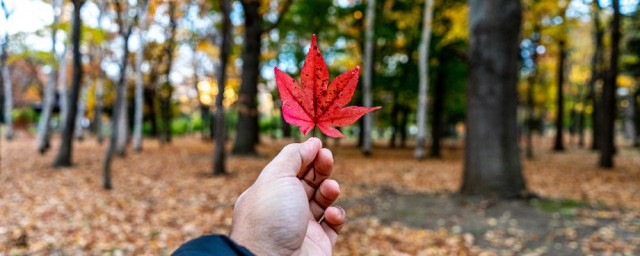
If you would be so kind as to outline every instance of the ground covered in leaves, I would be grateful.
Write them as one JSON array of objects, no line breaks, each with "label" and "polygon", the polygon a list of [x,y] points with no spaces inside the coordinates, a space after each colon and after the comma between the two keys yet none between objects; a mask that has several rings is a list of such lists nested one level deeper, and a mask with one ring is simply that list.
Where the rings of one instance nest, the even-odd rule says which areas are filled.
[{"label": "ground covered in leaves", "polygon": [[[619,167],[613,170],[596,169],[597,155],[589,151],[574,149],[557,155],[539,148],[536,159],[522,162],[529,189],[545,199],[528,201],[498,201],[490,199],[462,197],[451,194],[460,186],[462,149],[455,146],[448,147],[442,159],[413,160],[411,149],[375,148],[373,156],[366,158],[348,142],[339,146],[328,143],[337,161],[333,177],[340,182],[343,195],[339,202],[348,212],[348,222],[337,245],[336,253],[340,255],[473,255],[640,255],[640,151],[622,147],[616,160]],[[36,152],[35,139],[25,135],[12,142],[2,141],[0,147],[0,255],[124,255],[168,255],[184,241],[210,232],[227,233],[230,227],[232,207],[238,195],[249,186],[262,168],[287,141],[264,140],[259,149],[260,157],[230,157],[228,163],[230,174],[224,177],[209,176],[212,156],[212,143],[189,137],[176,139],[169,145],[159,145],[155,140],[146,140],[141,154],[130,153],[124,158],[114,160],[114,190],[108,192],[101,189],[101,165],[106,145],[99,145],[92,139],[75,144],[74,167],[66,169],[50,169],[55,151],[40,157]]]}]

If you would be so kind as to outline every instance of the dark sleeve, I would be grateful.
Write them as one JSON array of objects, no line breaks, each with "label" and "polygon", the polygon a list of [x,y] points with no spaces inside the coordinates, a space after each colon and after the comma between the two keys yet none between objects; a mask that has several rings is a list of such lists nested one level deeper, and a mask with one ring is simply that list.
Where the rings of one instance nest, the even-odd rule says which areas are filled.
[{"label": "dark sleeve", "polygon": [[180,246],[171,256],[199,256],[222,255],[254,256],[250,251],[234,242],[227,237],[222,235],[206,235],[190,241]]}]

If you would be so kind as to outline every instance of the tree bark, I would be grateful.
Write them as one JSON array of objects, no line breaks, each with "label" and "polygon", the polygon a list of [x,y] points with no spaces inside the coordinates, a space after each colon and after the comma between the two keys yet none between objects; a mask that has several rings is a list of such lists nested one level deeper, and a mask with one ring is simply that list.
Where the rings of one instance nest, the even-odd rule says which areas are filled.
[{"label": "tree bark", "polygon": [[420,71],[419,78],[419,89],[417,115],[418,132],[414,157],[419,160],[423,159],[426,154],[425,148],[426,144],[428,99],[429,77],[429,65],[428,61],[429,57],[429,49],[431,33],[433,9],[433,0],[425,0],[423,19],[421,42],[419,48],[419,67]]},{"label": "tree bark", "polygon": [[[363,106],[369,108],[373,106],[372,88],[372,80],[374,69],[373,63],[374,45],[375,36],[374,38],[375,20],[376,0],[367,0],[365,27],[365,39],[364,64],[363,93]],[[366,114],[363,118],[363,130],[361,131],[363,134],[362,150],[364,155],[370,155],[372,152],[372,139],[371,134],[373,127],[373,119],[371,114]]]},{"label": "tree bark", "polygon": [[488,195],[506,198],[521,196],[525,189],[525,185],[521,170],[520,156],[518,148],[517,113],[517,65],[519,50],[519,38],[522,14],[520,1],[506,0],[469,0],[469,33],[470,37],[467,117],[466,128],[466,144],[463,182],[461,193],[473,195]]},{"label": "tree bark", "polygon": [[640,149],[640,130],[639,132],[640,126],[640,89],[639,87],[636,91],[634,99],[634,104],[631,106],[635,108],[635,113],[634,111],[635,117],[636,136],[634,139],[634,147],[639,147]]},{"label": "tree bark", "polygon": [[169,4],[170,31],[169,31],[168,42],[166,46],[165,51],[167,58],[167,68],[164,73],[165,81],[161,87],[160,94],[160,111],[162,122],[162,132],[159,140],[164,143],[169,143],[172,139],[171,123],[172,119],[171,102],[171,96],[173,92],[173,88],[170,81],[170,75],[173,64],[173,55],[176,44],[176,31],[177,27],[176,12],[176,2],[172,1]]},{"label": "tree bark", "polygon": [[400,132],[400,145],[401,149],[406,147],[407,135],[407,130],[409,111],[410,111],[408,107],[404,106],[401,109],[402,114],[399,132]]},{"label": "tree bark", "polygon": [[398,132],[399,127],[398,120],[399,105],[398,100],[398,92],[399,91],[395,90],[393,92],[393,96],[392,101],[393,99],[391,114],[390,119],[391,117],[391,122],[392,132],[389,141],[389,146],[390,148],[394,148],[396,147],[396,143]]},{"label": "tree bark", "polygon": [[[115,154],[120,157],[124,157],[126,154],[126,150],[127,142],[129,135],[129,118],[128,107],[129,103],[128,96],[128,83],[127,74],[130,70],[128,65],[129,60],[129,56],[123,56],[120,64],[125,66],[124,72],[121,68],[121,73],[120,75],[124,77],[118,81],[122,84],[117,85],[124,87],[122,94],[123,100],[120,104],[113,106],[121,113],[119,113],[117,122],[118,126],[114,132],[118,133],[115,148]],[[126,38],[127,40],[122,47],[128,47],[129,42],[128,39],[130,38]],[[128,49],[125,54],[129,54]]]},{"label": "tree bark", "polygon": [[592,131],[592,150],[600,150],[602,118],[601,110],[602,106],[598,98],[598,94],[596,88],[596,82],[602,78],[602,67],[604,56],[603,44],[604,32],[600,23],[600,9],[597,1],[593,1],[592,4],[593,13],[594,43],[594,53],[591,62],[591,78],[589,84],[589,92],[593,110],[591,115]]},{"label": "tree bark", "polygon": [[[149,112],[148,117],[147,117],[150,123],[150,136],[155,137],[159,136],[158,135],[157,113],[156,108],[157,110],[156,103],[156,94],[155,89],[149,88],[145,88],[145,92],[144,95],[145,99],[144,103],[148,106]],[[151,82],[150,85],[152,85],[156,82]],[[153,78],[149,79],[153,81]],[[150,71],[153,72],[153,69]]]},{"label": "tree bark", "polygon": [[533,141],[534,121],[535,104],[534,99],[534,90],[537,79],[538,73],[538,59],[537,48],[539,45],[541,35],[540,28],[539,24],[535,24],[534,31],[532,37],[532,52],[533,70],[531,74],[527,78],[528,83],[527,90],[527,108],[526,128],[527,132],[526,137],[526,150],[525,154],[528,159],[533,159],[534,155]]},{"label": "tree bark", "polygon": [[51,3],[52,9],[54,14],[51,32],[51,40],[52,44],[51,53],[54,58],[48,78],[46,86],[44,90],[44,98],[42,101],[42,111],[38,126],[38,138],[37,136],[38,152],[43,155],[50,146],[51,118],[54,106],[57,72],[58,69],[55,64],[57,55],[55,50],[56,42],[56,34],[62,8],[61,8],[59,0],[53,0]]},{"label": "tree bark", "polygon": [[[74,9],[73,14],[72,36],[73,52],[73,77],[71,90],[67,100],[68,108],[68,112],[63,120],[63,123],[61,135],[61,142],[58,154],[53,163],[54,167],[64,167],[71,166],[72,162],[73,134],[76,118],[75,118],[77,111],[77,103],[79,96],[79,92],[83,75],[80,49],[81,27],[81,17],[80,12],[85,0],[73,0]],[[66,95],[62,95],[61,97],[66,97]]]},{"label": "tree bark", "polygon": [[630,140],[634,145],[635,143],[636,135],[637,133],[635,123],[635,116],[636,118],[635,110],[636,112],[635,105],[636,105],[635,98],[636,98],[634,93],[629,93],[627,96],[628,105],[625,110],[626,110],[624,114],[624,123],[625,137]]},{"label": "tree bark", "polygon": [[558,152],[560,151],[564,151],[564,127],[565,129],[564,120],[564,76],[566,53],[566,44],[563,39],[558,41],[559,52],[557,68],[557,110],[556,129],[557,129],[554,146],[554,151]]},{"label": "tree bark", "polygon": [[[125,74],[127,69],[126,65],[120,65],[120,71],[121,75],[115,89],[116,97],[114,105],[112,109],[112,131],[111,133],[108,147],[106,151],[105,160],[103,164],[103,189],[109,190],[113,188],[111,180],[111,163],[114,153],[118,138],[118,136],[122,136],[117,131],[121,117],[122,112],[118,106],[122,105],[125,99],[125,94],[126,86],[125,88],[126,81]],[[123,47],[123,63],[127,62],[129,52],[128,47],[128,41],[131,30],[130,28],[127,33],[123,35],[123,40],[125,43],[125,47]]]},{"label": "tree bark", "polygon": [[143,121],[144,99],[144,81],[142,69],[142,65],[144,61],[145,35],[147,16],[147,6],[146,1],[144,1],[141,10],[140,21],[138,25],[138,36],[139,46],[136,53],[136,76],[135,99],[134,128],[134,151],[138,153],[142,151],[142,129]]},{"label": "tree bark", "polygon": [[89,83],[88,81],[86,85],[81,88],[80,98],[77,103],[78,107],[78,110],[76,116],[76,120],[74,129],[75,137],[77,140],[82,141],[84,138],[84,129],[82,126],[82,121],[84,118],[86,102],[88,91]]},{"label": "tree bark", "polygon": [[433,120],[431,132],[432,136],[432,142],[431,146],[430,157],[437,158],[441,158],[441,140],[443,136],[443,123],[445,88],[446,68],[445,64],[448,59],[441,54],[440,58],[439,63],[438,71],[435,83],[434,93]]},{"label": "tree bark", "polygon": [[605,168],[614,168],[615,135],[616,105],[616,97],[619,51],[620,39],[621,35],[620,28],[620,0],[614,0],[612,1],[614,12],[611,24],[611,44],[609,69],[603,92],[603,115],[601,143],[601,148],[599,166]]},{"label": "tree bark", "polygon": [[67,117],[69,108],[68,101],[68,79],[67,79],[69,67],[67,63],[68,59],[68,54],[69,46],[65,45],[62,56],[59,63],[58,87],[57,91],[58,95],[59,115],[59,127],[61,130],[64,125],[64,121]]},{"label": "tree bark", "polygon": [[260,1],[241,1],[245,14],[245,24],[244,45],[242,55],[243,62],[242,71],[242,80],[239,93],[238,104],[238,120],[236,133],[236,137],[232,154],[240,155],[252,155],[256,154],[255,144],[259,139],[258,113],[256,101],[257,93],[257,87],[259,72],[259,60],[261,36],[263,32],[261,25],[262,21],[262,17],[259,13],[260,7]]},{"label": "tree bark", "polygon": [[[9,69],[7,61],[8,56],[8,52],[9,32],[5,30],[4,41],[1,47],[2,48],[2,52],[0,56],[0,73],[3,90],[4,94],[4,111],[5,133],[5,138],[10,141],[13,137],[13,125],[12,121],[13,99],[12,92],[13,88]],[[8,22],[11,14],[8,10],[3,0],[0,3],[4,13],[5,22]]]},{"label": "tree bark", "polygon": [[222,0],[220,4],[222,9],[223,19],[222,38],[220,56],[220,63],[218,73],[218,79],[217,83],[218,87],[218,93],[216,96],[216,127],[214,156],[213,167],[212,169],[213,175],[222,175],[226,173],[225,156],[225,137],[224,133],[225,129],[224,110],[223,102],[224,98],[224,92],[226,81],[226,70],[231,44],[231,19],[230,21],[231,5],[230,0]]},{"label": "tree bark", "polygon": [[[104,140],[103,128],[103,124],[102,120],[103,116],[103,109],[104,79],[104,75],[101,67],[96,77],[96,86],[94,94],[95,101],[94,112],[94,127],[97,139],[98,144],[102,144]],[[104,3],[102,0],[98,1],[99,10],[99,14],[97,18],[98,29],[102,29],[102,18],[105,12],[106,6],[105,2]],[[103,45],[99,44],[96,48],[98,61],[100,68],[103,57]]]},{"label": "tree bark", "polygon": [[97,143],[102,144],[104,140],[103,125],[102,119],[103,115],[103,103],[104,83],[104,79],[103,74],[98,74],[96,80],[95,101],[94,119],[95,131],[97,138]]}]

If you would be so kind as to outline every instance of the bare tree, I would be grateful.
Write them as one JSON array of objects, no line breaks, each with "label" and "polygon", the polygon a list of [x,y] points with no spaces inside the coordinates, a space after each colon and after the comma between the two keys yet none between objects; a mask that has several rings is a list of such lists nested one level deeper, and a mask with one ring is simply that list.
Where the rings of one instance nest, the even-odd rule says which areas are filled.
[{"label": "bare tree", "polygon": [[[68,112],[63,120],[61,142],[59,150],[53,164],[56,167],[62,167],[71,166],[72,162],[73,133],[75,126],[77,107],[77,103],[79,96],[79,92],[82,80],[83,73],[82,68],[80,48],[81,28],[81,18],[80,11],[86,0],[73,0],[72,2],[74,7],[73,16],[72,34],[73,54],[73,74],[72,87],[67,100],[68,108]],[[60,97],[67,97],[67,95],[63,95]]]},{"label": "bare tree", "polygon": [[416,159],[423,159],[425,155],[427,120],[428,97],[429,79],[429,68],[428,64],[430,39],[431,35],[431,28],[433,9],[433,0],[425,0],[425,3],[423,13],[423,21],[421,42],[419,48],[419,67],[420,71],[419,84],[419,88],[417,118],[418,127],[417,142],[414,155]]},{"label": "bare tree", "polygon": [[[374,70],[373,62],[374,46],[375,12],[376,0],[367,0],[365,27],[365,42],[364,61],[363,96],[363,103],[364,107],[371,108],[373,104],[372,93],[372,78]],[[366,114],[363,119],[363,131],[362,129],[363,137],[362,150],[365,155],[371,154],[372,148],[372,141],[371,134],[373,126],[372,114]]]}]

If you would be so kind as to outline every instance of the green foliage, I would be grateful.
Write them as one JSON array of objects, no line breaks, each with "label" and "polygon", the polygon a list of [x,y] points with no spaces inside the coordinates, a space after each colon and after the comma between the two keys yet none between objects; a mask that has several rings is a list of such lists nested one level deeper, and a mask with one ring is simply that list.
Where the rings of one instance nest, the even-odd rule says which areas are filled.
[{"label": "green foliage", "polygon": [[32,108],[16,108],[18,109],[13,109],[12,114],[12,118],[14,122],[14,123],[19,124],[28,125],[37,122],[39,116],[38,115]]},{"label": "green foliage", "polygon": [[544,199],[539,200],[535,200],[531,202],[532,206],[536,207],[546,212],[553,213],[559,213],[565,215],[574,215],[574,210],[577,208],[587,207],[588,203],[584,201],[575,200],[567,199],[556,200]]}]

